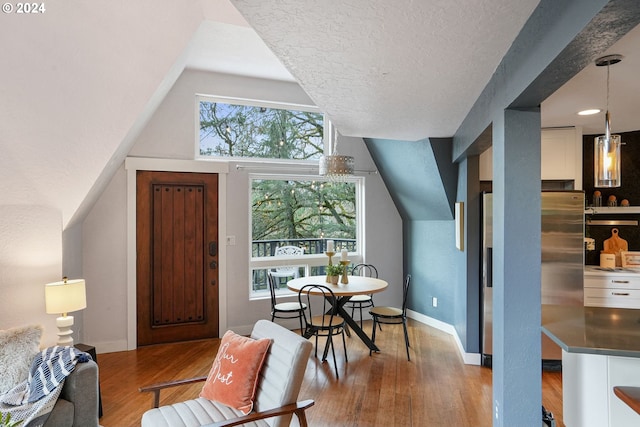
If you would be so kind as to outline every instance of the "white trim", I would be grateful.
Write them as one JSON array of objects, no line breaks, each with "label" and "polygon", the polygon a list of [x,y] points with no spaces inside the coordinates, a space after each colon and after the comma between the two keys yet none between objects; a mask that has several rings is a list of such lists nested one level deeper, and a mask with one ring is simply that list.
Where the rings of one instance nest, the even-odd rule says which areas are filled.
[{"label": "white trim", "polygon": [[321,110],[316,106],[307,104],[303,104],[283,102],[278,102],[262,100],[250,98],[242,98],[211,95],[197,93],[196,98],[198,106],[197,117],[199,117],[199,106],[200,102],[208,102],[219,103],[217,102],[233,105],[242,105],[252,107],[265,107],[275,109],[294,110],[318,113],[323,114]]},{"label": "white trim", "polygon": [[[138,170],[152,171],[185,172],[218,173],[218,242],[226,242],[227,226],[227,216],[224,208],[227,204],[227,175],[229,167],[227,162],[218,162],[194,160],[185,160],[127,157],[125,161],[125,169],[127,173],[127,311],[127,335],[126,350],[134,350],[137,346],[136,285],[137,281],[136,256],[136,183]],[[227,248],[226,244],[219,244],[219,294],[219,332],[227,330],[227,273],[226,268]],[[113,346],[106,344],[103,352],[113,351]]]},{"label": "white trim", "polygon": [[433,327],[446,333],[452,335],[457,345],[460,354],[465,364],[472,365],[481,365],[481,355],[478,353],[468,353],[465,351],[457,332],[453,326],[441,321],[411,310],[407,310],[407,317],[429,326]]},{"label": "white trim", "polygon": [[126,350],[134,350],[137,346],[137,301],[136,286],[137,282],[136,249],[137,242],[136,231],[136,211],[137,207],[136,198],[136,180],[138,168],[129,168],[125,159],[125,167],[127,175],[127,311],[127,341]]},{"label": "white trim", "polygon": [[218,161],[206,160],[190,160],[164,159],[140,157],[127,157],[125,160],[125,169],[145,170],[154,171],[181,172],[190,172],[219,173],[224,174],[229,173],[229,163],[227,159]]},{"label": "white trim", "polygon": [[120,352],[128,349],[127,340],[123,339],[123,340],[112,341],[98,342],[92,342],[95,348],[97,354],[103,354],[107,353]]},{"label": "white trim", "polygon": [[365,200],[366,190],[366,178],[362,175],[359,179],[358,185],[356,185],[356,211],[358,219],[358,224],[356,228],[356,239],[358,251],[360,258],[357,262],[364,262],[366,259],[366,233],[363,231],[366,230],[366,211],[365,207],[366,205]]}]

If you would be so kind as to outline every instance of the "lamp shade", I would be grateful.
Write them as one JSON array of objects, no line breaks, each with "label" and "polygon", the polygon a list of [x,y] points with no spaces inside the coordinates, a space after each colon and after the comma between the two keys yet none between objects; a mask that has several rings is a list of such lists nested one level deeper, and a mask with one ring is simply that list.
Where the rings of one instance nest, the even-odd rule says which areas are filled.
[{"label": "lamp shade", "polygon": [[621,172],[620,163],[621,157],[620,153],[621,141],[620,135],[605,136],[596,137],[594,143],[594,157],[595,167],[594,180],[595,178],[594,187],[598,188],[605,187],[613,188],[621,186]]},{"label": "lamp shade", "polygon": [[85,281],[82,279],[68,280],[57,282],[49,283],[45,285],[46,314],[64,314],[80,310],[86,308],[86,296]]},{"label": "lamp shade", "polygon": [[605,115],[605,135],[596,137],[594,141],[594,184],[595,188],[602,187],[612,188],[621,186],[621,171],[620,167],[621,159],[620,147],[622,143],[619,135],[611,135],[611,123],[609,111],[609,66],[618,63],[622,60],[622,55],[609,55],[596,59],[596,66],[607,66],[607,109]]}]

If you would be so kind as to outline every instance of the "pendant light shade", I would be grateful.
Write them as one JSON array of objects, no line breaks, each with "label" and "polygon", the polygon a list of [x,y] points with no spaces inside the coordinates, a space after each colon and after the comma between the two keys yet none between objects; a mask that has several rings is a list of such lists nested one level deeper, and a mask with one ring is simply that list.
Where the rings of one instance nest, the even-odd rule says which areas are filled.
[{"label": "pendant light shade", "polygon": [[319,175],[328,177],[330,180],[338,182],[343,181],[348,177],[353,175],[354,171],[355,161],[354,157],[342,155],[338,154],[337,147],[338,134],[337,129],[334,128],[335,131],[333,140],[331,144],[331,150],[329,154],[321,157],[319,163]]},{"label": "pendant light shade", "polygon": [[[602,136],[596,137],[594,143],[594,165],[595,187],[607,187],[612,188],[621,186],[620,150],[621,144],[621,139],[620,135],[612,135],[609,133]],[[609,114],[607,111],[606,115],[608,118]]]},{"label": "pendant light shade", "polygon": [[320,159],[319,172],[321,176],[326,176],[335,181],[343,180],[345,177],[353,175],[355,162],[353,157],[336,154],[331,154],[333,155],[324,156]]},{"label": "pendant light shade", "polygon": [[596,60],[596,66],[607,66],[607,107],[605,115],[605,135],[596,137],[594,141],[594,186],[598,188],[612,188],[621,186],[621,151],[620,149],[622,144],[620,135],[611,135],[611,129],[609,107],[609,66],[619,62],[623,59],[621,55],[609,55]]}]

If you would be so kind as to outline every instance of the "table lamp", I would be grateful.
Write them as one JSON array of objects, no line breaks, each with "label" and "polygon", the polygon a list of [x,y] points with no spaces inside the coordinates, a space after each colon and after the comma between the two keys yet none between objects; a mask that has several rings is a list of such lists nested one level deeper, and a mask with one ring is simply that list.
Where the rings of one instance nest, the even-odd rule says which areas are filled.
[{"label": "table lamp", "polygon": [[56,282],[45,284],[45,292],[46,314],[62,314],[56,320],[56,325],[58,328],[58,346],[73,346],[72,328],[74,321],[73,316],[69,316],[68,313],[80,310],[86,308],[86,298],[85,281],[82,279],[69,280],[65,276],[61,282]]}]

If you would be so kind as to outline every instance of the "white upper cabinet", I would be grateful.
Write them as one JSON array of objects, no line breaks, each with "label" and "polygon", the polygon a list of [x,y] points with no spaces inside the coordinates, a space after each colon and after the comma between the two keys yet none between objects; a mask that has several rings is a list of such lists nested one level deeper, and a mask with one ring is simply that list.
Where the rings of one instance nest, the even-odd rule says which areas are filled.
[{"label": "white upper cabinet", "polygon": [[[542,129],[541,134],[541,180],[573,180],[575,190],[582,190],[582,128],[568,127],[566,128],[556,128]],[[480,155],[479,174],[482,181],[492,181],[492,149],[490,148]]]}]

